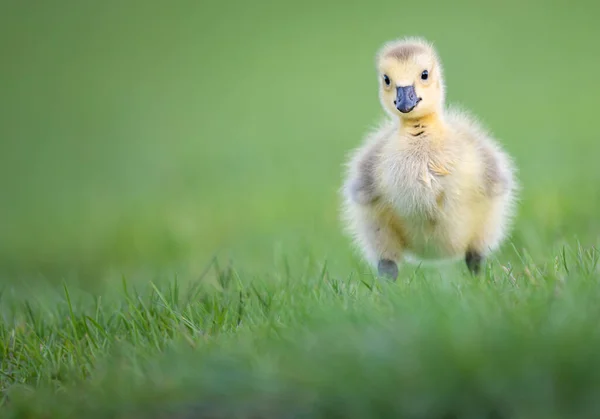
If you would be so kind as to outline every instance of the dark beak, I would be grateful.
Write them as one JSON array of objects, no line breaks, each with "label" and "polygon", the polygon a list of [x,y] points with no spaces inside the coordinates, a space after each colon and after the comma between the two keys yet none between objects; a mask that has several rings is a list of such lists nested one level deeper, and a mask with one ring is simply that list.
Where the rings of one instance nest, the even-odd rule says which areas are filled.
[{"label": "dark beak", "polygon": [[397,87],[397,97],[394,103],[399,111],[403,113],[408,113],[413,110],[421,99],[422,98],[418,98],[414,86],[401,86]]}]

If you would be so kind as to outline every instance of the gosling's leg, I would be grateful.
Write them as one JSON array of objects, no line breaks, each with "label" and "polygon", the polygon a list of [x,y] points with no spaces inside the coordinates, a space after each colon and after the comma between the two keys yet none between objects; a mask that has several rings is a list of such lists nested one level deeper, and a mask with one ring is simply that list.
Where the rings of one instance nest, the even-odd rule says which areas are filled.
[{"label": "gosling's leg", "polygon": [[376,268],[379,276],[394,281],[397,279],[399,271],[397,264],[401,258],[402,254],[402,242],[386,217],[379,214],[365,207],[357,207],[360,215],[357,219],[358,242],[359,242],[370,263]]},{"label": "gosling's leg", "polygon": [[367,205],[358,203],[349,193],[345,199],[344,215],[348,230],[352,233],[355,242],[372,268],[378,270],[378,275],[396,281],[399,272],[397,263],[402,259],[403,247],[403,241],[401,233],[401,227],[397,221],[391,209],[375,204]]},{"label": "gosling's leg", "polygon": [[479,274],[481,270],[481,266],[483,262],[483,256],[477,251],[470,250],[466,252],[465,261],[468,268],[471,273],[475,275]]}]

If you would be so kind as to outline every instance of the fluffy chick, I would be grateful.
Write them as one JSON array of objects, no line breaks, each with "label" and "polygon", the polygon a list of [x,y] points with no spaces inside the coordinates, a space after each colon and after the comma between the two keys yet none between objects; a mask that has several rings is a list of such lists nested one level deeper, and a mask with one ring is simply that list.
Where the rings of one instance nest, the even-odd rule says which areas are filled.
[{"label": "fluffy chick", "polygon": [[390,117],[366,137],[363,144],[350,155],[343,187],[343,217],[345,228],[368,262],[383,276],[395,279],[398,274],[398,264],[403,260],[424,262],[463,259],[471,272],[476,274],[487,256],[498,248],[508,234],[514,214],[517,188],[514,164],[509,156],[473,116],[461,110],[445,107],[445,88],[441,62],[432,44],[421,38],[407,38],[385,44],[377,56],[380,102]]}]

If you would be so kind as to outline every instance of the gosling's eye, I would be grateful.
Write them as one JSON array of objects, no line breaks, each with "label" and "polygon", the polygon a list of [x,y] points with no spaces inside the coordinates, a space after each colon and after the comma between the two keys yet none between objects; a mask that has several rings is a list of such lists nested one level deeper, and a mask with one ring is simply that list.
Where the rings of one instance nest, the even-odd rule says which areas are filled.
[{"label": "gosling's eye", "polygon": [[388,76],[386,75],[385,74],[383,78],[384,80],[384,84],[385,82],[386,86],[389,86],[391,82]]},{"label": "gosling's eye", "polygon": [[427,80],[429,75],[428,71],[426,70],[424,70],[421,75],[421,79],[423,80]]}]

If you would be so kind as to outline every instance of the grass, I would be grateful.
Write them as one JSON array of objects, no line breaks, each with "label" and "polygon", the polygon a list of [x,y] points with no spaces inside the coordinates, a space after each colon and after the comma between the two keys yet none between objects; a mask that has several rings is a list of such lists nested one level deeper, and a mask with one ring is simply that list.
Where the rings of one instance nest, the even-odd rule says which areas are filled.
[{"label": "grass", "polygon": [[[353,418],[390,417],[434,419],[469,418],[594,418],[599,416],[600,329],[598,325],[600,173],[596,167],[600,148],[594,125],[600,88],[593,78],[600,68],[596,51],[598,5],[584,2],[577,9],[567,2],[509,1],[497,6],[470,1],[417,3],[379,2],[201,2],[174,7],[145,2],[87,4],[67,0],[34,8],[8,1],[0,5],[0,39],[2,91],[0,95],[0,410],[3,418],[74,417]],[[406,34],[421,34],[436,42],[445,67],[449,101],[473,110],[516,160],[523,190],[511,239],[489,261],[482,277],[471,277],[461,263],[441,268],[403,265],[397,284],[378,281],[350,247],[340,228],[338,192],[345,155],[382,114],[377,98],[372,56],[383,41]]]},{"label": "grass", "polygon": [[331,278],[323,267],[307,264],[307,269],[297,277],[285,274],[243,282],[235,270],[211,264],[203,277],[184,286],[175,279],[136,290],[124,278],[117,293],[107,302],[99,295],[72,292],[67,286],[45,303],[28,298],[4,307],[1,340],[4,404],[13,417],[70,417],[90,414],[95,417],[322,417],[493,418],[522,417],[596,417],[600,408],[596,398],[600,357],[596,349],[600,343],[597,300],[600,295],[597,249],[579,249],[575,252],[568,248],[546,267],[525,263],[510,270],[492,264],[481,278],[458,276],[443,279],[417,272],[396,284],[381,282],[365,275],[361,278]]}]

